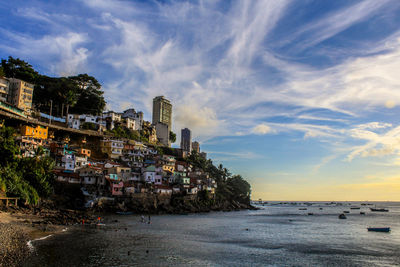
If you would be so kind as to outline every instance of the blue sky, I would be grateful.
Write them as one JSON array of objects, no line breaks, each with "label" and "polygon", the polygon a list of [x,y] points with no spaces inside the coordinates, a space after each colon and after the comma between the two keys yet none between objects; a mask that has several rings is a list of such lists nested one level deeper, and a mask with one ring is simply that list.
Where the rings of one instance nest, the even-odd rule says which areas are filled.
[{"label": "blue sky", "polygon": [[53,76],[87,73],[94,76],[102,83],[109,109],[117,111],[132,107],[145,113],[145,118],[151,120],[152,97],[163,95],[172,101],[174,117],[173,126],[175,132],[180,133],[180,128],[189,127],[205,152],[216,162],[221,162],[234,172],[243,174],[253,185],[253,197],[274,200],[400,200],[400,75],[400,0],[331,1],[113,1],[103,0],[37,1],[17,0],[3,3],[0,9],[0,56],[6,59],[9,55],[25,59],[42,73]]}]

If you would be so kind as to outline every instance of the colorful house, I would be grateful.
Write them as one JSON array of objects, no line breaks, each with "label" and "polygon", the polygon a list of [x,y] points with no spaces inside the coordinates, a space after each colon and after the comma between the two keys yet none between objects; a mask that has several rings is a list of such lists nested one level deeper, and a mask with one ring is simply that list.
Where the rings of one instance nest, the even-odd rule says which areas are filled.
[{"label": "colorful house", "polygon": [[111,183],[111,194],[114,196],[119,196],[123,195],[123,191],[124,185],[122,181],[118,183]]},{"label": "colorful house", "polygon": [[26,136],[31,137],[35,139],[47,139],[48,137],[48,127],[44,127],[39,125],[35,127],[32,127],[27,125],[23,125],[22,127],[21,125],[20,131],[22,136]]}]

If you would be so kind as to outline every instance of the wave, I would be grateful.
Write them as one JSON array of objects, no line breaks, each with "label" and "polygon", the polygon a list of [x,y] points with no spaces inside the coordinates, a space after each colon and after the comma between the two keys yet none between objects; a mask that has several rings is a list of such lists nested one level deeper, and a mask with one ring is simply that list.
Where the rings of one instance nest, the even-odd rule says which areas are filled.
[{"label": "wave", "polygon": [[[31,240],[28,241],[27,244],[28,247],[31,252],[35,250],[35,248],[33,244],[33,242],[37,241],[44,240],[54,235],[55,234],[49,234],[49,235],[42,237],[41,237]],[[65,232],[69,229],[67,228],[65,228],[61,230],[61,232]]]}]

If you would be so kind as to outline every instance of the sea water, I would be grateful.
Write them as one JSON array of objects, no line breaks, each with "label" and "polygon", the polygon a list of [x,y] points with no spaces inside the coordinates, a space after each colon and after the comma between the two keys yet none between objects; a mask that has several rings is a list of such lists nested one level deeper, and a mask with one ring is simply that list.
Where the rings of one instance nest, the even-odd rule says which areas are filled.
[{"label": "sea water", "polygon": [[[34,242],[35,250],[31,258],[26,261],[25,266],[400,266],[400,203],[377,203],[378,207],[388,208],[390,212],[371,212],[369,208],[375,205],[363,206],[359,203],[315,203],[270,203],[255,211],[215,212],[199,214],[151,216],[150,224],[141,222],[140,215],[122,215],[108,216],[105,221],[105,226],[79,226],[59,235],[55,235],[47,239]],[[367,232],[367,226],[380,227],[391,227],[391,233]],[[349,211],[345,220],[338,219],[338,215],[344,211]],[[352,210],[353,205],[361,208]]]}]

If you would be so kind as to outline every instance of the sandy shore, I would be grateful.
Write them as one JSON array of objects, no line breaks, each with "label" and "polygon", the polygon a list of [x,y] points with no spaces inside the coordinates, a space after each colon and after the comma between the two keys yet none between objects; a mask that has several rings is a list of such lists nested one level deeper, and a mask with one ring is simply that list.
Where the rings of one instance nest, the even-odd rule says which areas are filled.
[{"label": "sandy shore", "polygon": [[11,213],[2,211],[0,214],[0,267],[16,266],[20,265],[27,256],[32,252],[28,242],[35,239],[60,232],[65,228],[65,226],[59,225],[50,225],[42,224],[43,220],[41,217],[33,214],[15,212]]},{"label": "sandy shore", "polygon": [[80,212],[69,210],[60,210],[38,209],[34,210],[18,208],[14,209],[11,209],[0,211],[0,267],[19,266],[24,259],[32,252],[29,241],[45,237],[54,234],[61,233],[70,225],[79,224],[84,218],[86,222],[91,223],[94,219]]},{"label": "sandy shore", "polygon": [[43,219],[39,216],[31,214],[22,213],[18,213],[0,212],[0,224],[12,225],[16,227],[25,232],[30,239],[34,239],[39,238],[45,236],[49,234],[59,232],[66,227],[62,225],[51,225],[45,224]]}]

